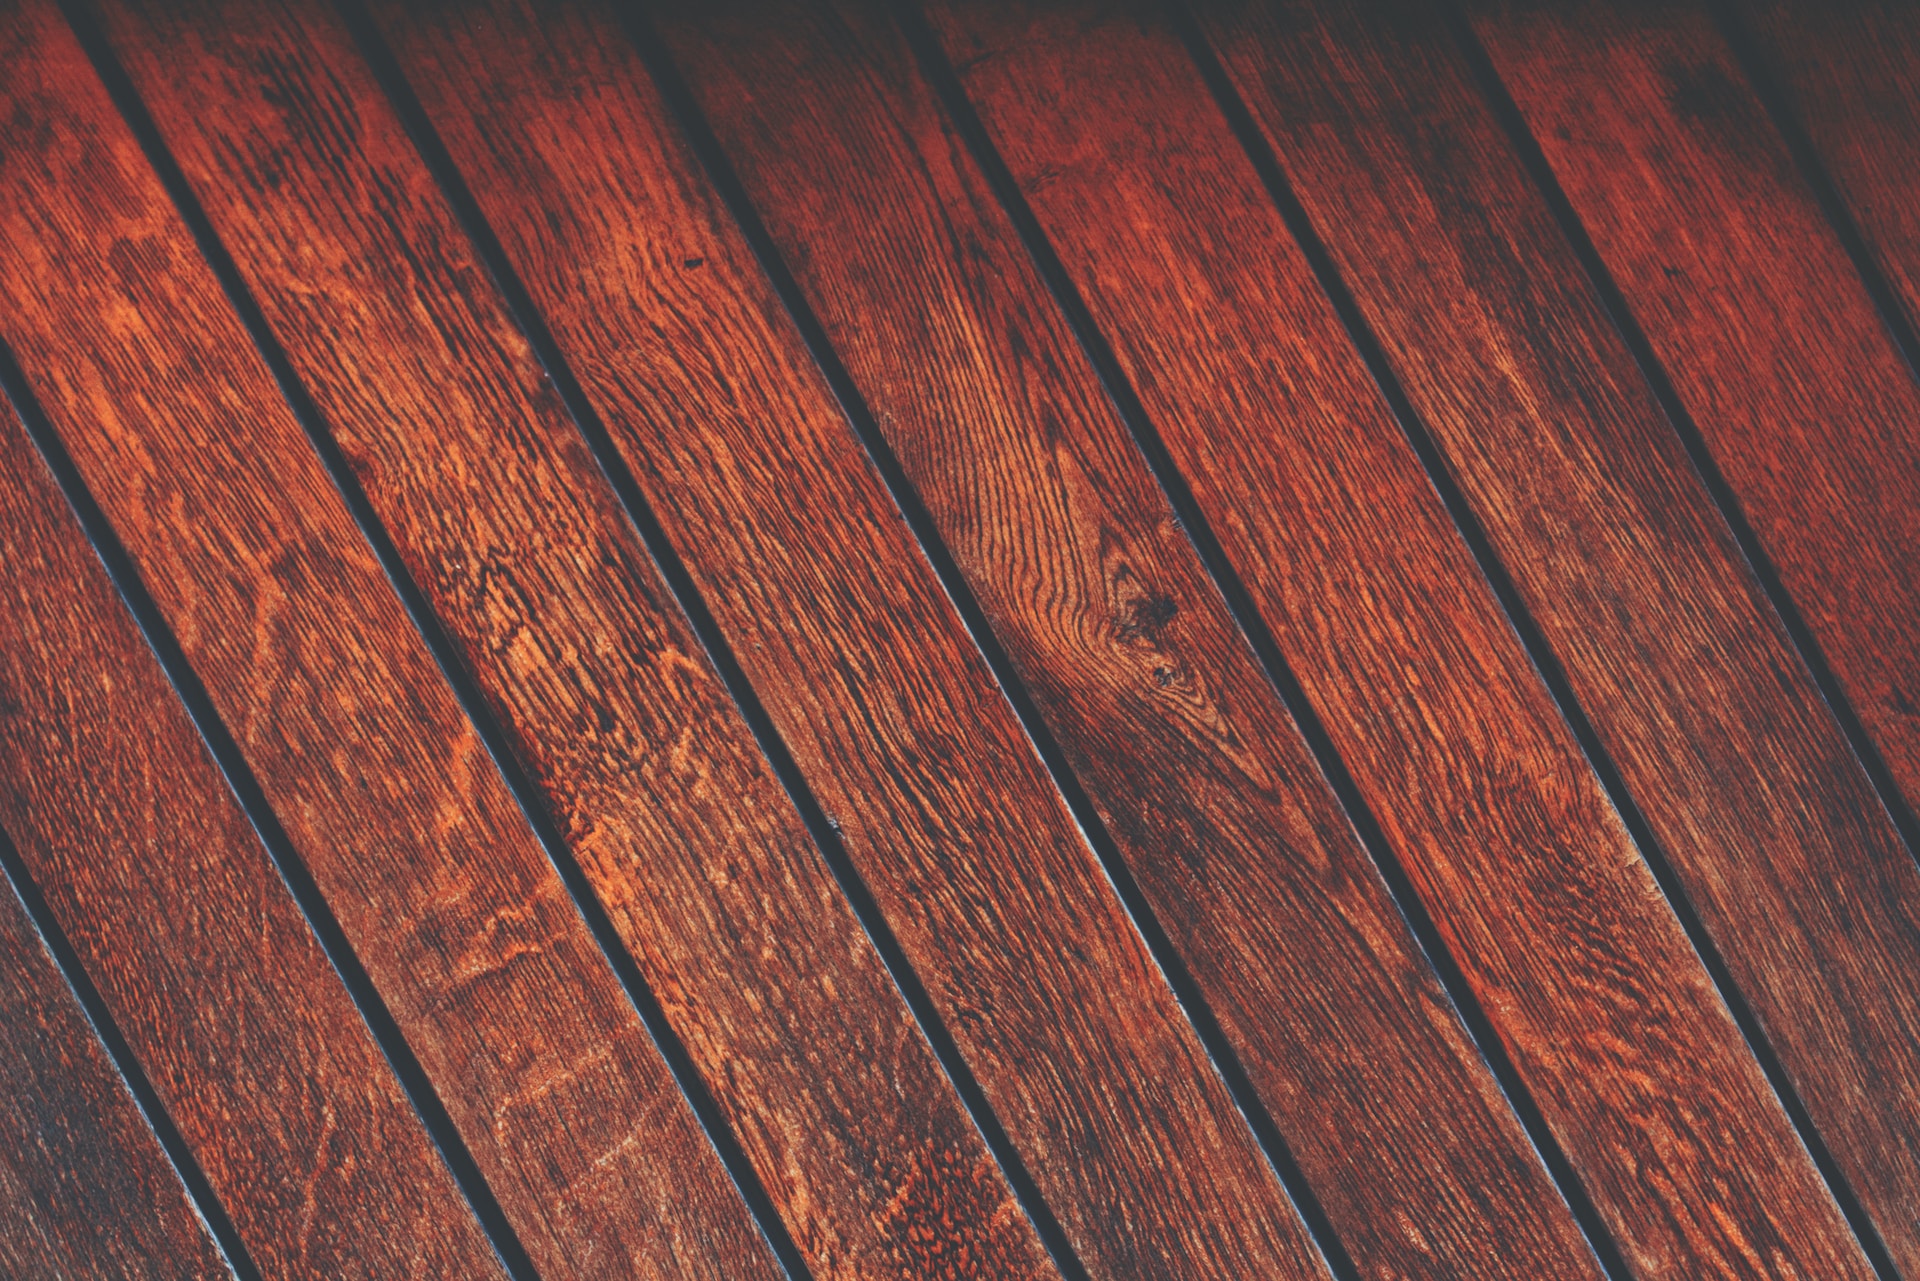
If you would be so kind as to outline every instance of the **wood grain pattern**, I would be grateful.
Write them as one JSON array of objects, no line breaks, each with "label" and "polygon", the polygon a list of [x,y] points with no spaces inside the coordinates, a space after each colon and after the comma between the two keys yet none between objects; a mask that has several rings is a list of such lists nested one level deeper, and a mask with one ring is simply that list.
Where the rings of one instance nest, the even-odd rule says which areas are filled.
[{"label": "wood grain pattern", "polygon": [[1088,1273],[1102,1277],[1318,1273],[1292,1211],[946,600],[740,234],[705,181],[608,9],[592,4],[498,5],[468,23],[387,5],[382,15],[434,121],[703,595],[1006,1130]]},{"label": "wood grain pattern", "polygon": [[8,260],[2,327],[45,408],[131,556],[533,1260],[545,1276],[771,1276],[772,1264],[718,1160],[343,506],[162,189],[70,37],[39,7],[27,11],[8,86],[42,126],[18,136],[30,150],[6,169],[0,248]]},{"label": "wood grain pattern", "polygon": [[[22,860],[161,1100],[263,1274],[378,1277],[415,1272],[482,1277],[502,1275],[487,1242],[353,1005],[20,426],[8,413],[0,433],[0,814]],[[8,30],[9,92],[32,96],[86,75],[85,61],[42,56],[59,48],[56,31],[26,21]]]},{"label": "wood grain pattern", "polygon": [[[1913,1197],[1916,1005],[1898,976],[1916,965],[1916,871],[1727,528],[1442,25],[1422,6],[1355,10],[1330,4],[1261,12],[1222,5],[1206,10],[1209,33],[1330,253],[1595,734],[1857,1195],[1877,1187],[1876,1220],[1888,1235]],[[1728,1230],[1707,1217],[1644,1221],[1622,1235],[1683,1272],[1690,1250],[1739,1253],[1739,1238],[1810,1243],[1816,1230],[1792,1221]],[[1739,1182],[1776,1174],[1718,1138],[1719,1115],[1700,1111],[1685,1119],[1697,1172],[1739,1166],[1726,1195],[1740,1205]],[[1778,1167],[1808,1182],[1796,1157]]]},{"label": "wood grain pattern", "polygon": [[[1173,31],[1148,9],[1047,6],[942,7],[949,46],[997,143],[1232,560],[1338,748],[1553,1131],[1606,1216],[1643,1256],[1673,1245],[1640,1225],[1689,1220],[1696,1269],[1772,1227],[1717,1228],[1759,1203],[1793,1229],[1765,1247],[1810,1267],[1855,1266],[1842,1227],[1700,962],[1633,845],[1259,179]],[[1532,1222],[1543,1194],[1539,1176],[1495,1228],[1473,1202],[1451,1241],[1421,1214],[1421,1233],[1487,1268],[1497,1259],[1520,1275],[1545,1274]],[[1428,1165],[1446,1165],[1484,1195],[1498,1182],[1451,1149],[1413,1164],[1403,1178],[1418,1187]],[[1383,1206],[1360,1205],[1355,1220],[1385,1223]],[[1672,1116],[1674,1098],[1686,1098],[1702,1120]],[[1464,1149],[1487,1146],[1483,1136],[1447,1135]],[[1415,1255],[1404,1268],[1434,1276],[1435,1264]],[[1404,1138],[1390,1146],[1412,1158],[1423,1146]],[[1737,1161],[1714,1151],[1731,1138]]]},{"label": "wood grain pattern", "polygon": [[274,12],[237,4],[105,6],[106,27],[130,74],[436,613],[444,620],[603,901],[818,1277],[1040,1276],[1050,1272],[1037,1240],[804,828],[473,253],[343,26],[317,4]]},{"label": "wood grain pattern", "polygon": [[210,1278],[231,1275],[176,1174],[12,886],[0,887],[0,1068],[0,1271],[18,1277]]},{"label": "wood grain pattern", "polygon": [[1489,54],[1770,561],[1912,812],[1920,810],[1920,425],[1920,387],[1781,136],[1703,6],[1689,3],[1624,14],[1584,3],[1548,18],[1489,10],[1475,22]]},{"label": "wood grain pattern", "polygon": [[[1920,632],[1920,392],[1846,253],[1726,44],[1699,6],[1665,6],[1631,19],[1576,6],[1551,23],[1479,19],[1481,39],[1629,309],[1844,693],[1911,807],[1920,779],[1920,687],[1913,683]],[[1920,1005],[1884,992],[1885,975],[1909,973],[1920,958],[1920,875],[1885,836],[1845,858],[1843,877],[1811,929],[1834,940],[1825,951],[1855,953],[1822,976],[1838,993],[1805,992],[1795,1024],[1827,1023],[1833,1031],[1806,1049],[1837,1064],[1809,1070],[1809,1092],[1822,1098],[1837,1157],[1903,1267],[1920,1269],[1920,1042]],[[1877,802],[1848,785],[1836,799],[1877,830],[1885,824]],[[1823,867],[1817,882],[1840,880]]]},{"label": "wood grain pattern", "polygon": [[[762,213],[1116,840],[1215,1009],[1358,1266],[1369,1274],[1467,1267],[1490,1215],[1545,1269],[1574,1276],[1591,1266],[1497,1090],[1426,968],[1310,757],[1000,214],[895,33],[866,7],[773,21],[673,12],[667,36]],[[1475,1151],[1459,1185],[1434,1178],[1456,1136]],[[1401,1219],[1374,1212],[1389,1202],[1422,1207]]]},{"label": "wood grain pattern", "polygon": [[1840,195],[1875,264],[1891,283],[1910,329],[1920,328],[1920,193],[1916,193],[1916,165],[1920,155],[1920,10],[1899,0],[1744,0],[1734,6],[1762,57],[1762,64],[1816,149],[1823,170]]}]

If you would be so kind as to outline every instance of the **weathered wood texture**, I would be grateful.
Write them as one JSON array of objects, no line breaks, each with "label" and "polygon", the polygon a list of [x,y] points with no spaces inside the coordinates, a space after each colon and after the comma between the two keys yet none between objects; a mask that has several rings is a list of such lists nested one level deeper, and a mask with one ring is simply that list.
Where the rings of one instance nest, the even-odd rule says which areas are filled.
[{"label": "weathered wood texture", "polygon": [[[1613,766],[1857,1194],[1879,1187],[1881,1219],[1913,1196],[1917,1004],[1900,976],[1916,963],[1916,871],[1682,447],[1438,18],[1419,6],[1353,10],[1295,7],[1288,22],[1222,6],[1205,25],[1368,323]],[[1723,1138],[1719,1112],[1673,1108],[1667,1160],[1725,1189],[1670,1219],[1643,1217],[1621,1236],[1672,1269],[1784,1239],[1790,1252],[1838,1234],[1793,1219],[1763,1220],[1817,1195],[1797,1153],[1758,1164]],[[1749,1200],[1751,1179],[1793,1178],[1803,1191]],[[1644,1207],[1677,1189],[1623,1171]]]},{"label": "weathered wood texture", "polygon": [[1317,1273],[1292,1211],[1036,758],[737,228],[703,177],[618,24],[599,6],[496,7],[484,22],[427,21],[398,4],[385,9],[400,54],[456,160],[730,643],[1080,1260],[1096,1277]]},{"label": "weathered wood texture", "polygon": [[[943,8],[951,49],[1008,163],[1295,671],[1554,1133],[1608,1221],[1639,1260],[1667,1256],[1682,1273],[1716,1267],[1748,1245],[1810,1267],[1858,1266],[1830,1202],[1687,940],[1338,320],[1176,34],[1145,7],[1108,14],[1051,5]],[[1518,1274],[1540,1275],[1543,1263],[1469,1220],[1452,1246],[1484,1271],[1498,1258]],[[1290,41],[1317,68],[1354,65],[1304,31]],[[1457,1154],[1446,1162],[1476,1188],[1493,1183]],[[1523,1241],[1532,1224],[1508,1218],[1501,1226]],[[1432,1214],[1419,1217],[1423,1237],[1440,1241]],[[1672,1098],[1688,1098],[1694,1115],[1674,1117]],[[1326,25],[1296,6],[1306,32]],[[1435,1274],[1417,1255],[1405,1268]]]},{"label": "weathered wood texture", "polygon": [[[1784,587],[1913,813],[1920,801],[1920,388],[1790,151],[1703,5],[1688,3],[1619,10],[1583,3],[1532,15],[1490,7],[1475,20],[1481,40]],[[1887,154],[1875,166],[1898,171],[1901,159]],[[1908,1232],[1920,1233],[1908,1201]]]},{"label": "weathered wood texture", "polygon": [[[1497,1220],[1538,1265],[1576,1275],[1589,1264],[1504,1101],[1424,963],[1325,783],[988,190],[894,30],[868,6],[748,18],[675,10],[667,37],[754,200],[1117,843],[1215,1010],[1350,1252],[1364,1272],[1463,1266],[1470,1236]],[[1457,1185],[1443,1172],[1456,1155],[1471,1165]],[[1387,1204],[1421,1206],[1396,1222]]]},{"label": "weathered wood texture", "polygon": [[[5,253],[3,333],[174,632],[529,1253],[545,1275],[771,1276],[773,1265],[715,1154],[314,455],[190,236],[72,39],[36,6],[10,62],[9,92],[33,97],[30,162],[7,166],[0,250]],[[325,1226],[377,1251],[382,1230],[343,1220]],[[419,1194],[394,1192],[395,1211]]]},{"label": "weathered wood texture", "polygon": [[0,1272],[17,1277],[211,1278],[230,1273],[187,1198],[184,1188],[12,886],[0,886]]},{"label": "weathered wood texture", "polygon": [[[0,427],[0,804],[0,818],[54,916],[257,1265],[268,1275],[383,1276],[417,1270],[479,1277],[499,1275],[491,1250],[370,1035],[24,433],[11,413]],[[89,74],[76,49],[62,59],[57,29],[17,21],[6,47],[10,94],[43,95]],[[73,138],[56,130],[37,154],[52,163]]]},{"label": "weathered wood texture", "polygon": [[[107,26],[139,90],[416,579],[457,643],[654,992],[745,1147],[816,1277],[1039,1275],[1048,1270],[1036,1239],[829,872],[486,275],[351,40],[330,10],[309,4],[276,15],[239,3],[196,7],[107,5]],[[496,49],[525,60],[529,48],[513,38]]]}]

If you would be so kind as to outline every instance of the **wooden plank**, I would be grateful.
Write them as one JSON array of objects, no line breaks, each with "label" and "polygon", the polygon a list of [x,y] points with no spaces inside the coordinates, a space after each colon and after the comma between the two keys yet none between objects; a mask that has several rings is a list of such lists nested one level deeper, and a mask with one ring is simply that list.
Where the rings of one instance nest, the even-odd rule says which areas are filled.
[{"label": "wooden plank", "polygon": [[1779,581],[1812,644],[1890,775],[1911,840],[1920,833],[1920,620],[1920,387],[1817,198],[1705,7],[1691,2],[1631,17],[1586,3],[1553,18],[1486,14],[1475,24],[1495,65],[1678,400],[1756,541],[1752,552]]},{"label": "wooden plank", "polygon": [[801,822],[508,312],[338,17],[314,4],[273,16],[238,3],[180,10],[109,3],[103,24],[163,134],[436,616],[444,622],[548,809],[726,1116],[814,1275],[925,1278],[973,1272],[1009,1277],[1049,1274],[1042,1248]]},{"label": "wooden plank", "polygon": [[[1362,17],[1333,4],[1291,8],[1292,22],[1210,7],[1206,27],[1418,419],[1431,434],[1433,465],[1519,614],[1534,649],[1637,836],[1699,919],[1701,949],[1724,965],[1855,1192],[1872,1200],[1882,1232],[1910,1233],[1916,1146],[1916,1004],[1901,974],[1914,972],[1920,882],[1901,842],[1714,504],[1448,34],[1423,6],[1374,7]],[[1720,1118],[1701,1111],[1686,1120],[1696,1161],[1743,1165],[1755,1178],[1808,1180],[1800,1158],[1756,1160],[1713,1136]],[[1703,1242],[1726,1241],[1721,1227],[1683,1217],[1675,1228],[1648,1221],[1622,1236],[1652,1243],[1679,1230]],[[1785,1218],[1778,1229],[1742,1227],[1741,1232],[1811,1243],[1817,1230]]]},{"label": "wooden plank", "polygon": [[[1495,1217],[1549,1270],[1572,1276],[1591,1266],[1508,1110],[1296,731],[1027,260],[1025,252],[893,29],[866,6],[821,13],[731,19],[674,8],[666,36],[751,195],[974,593],[1098,812],[1086,818],[1109,832],[1211,1006],[1338,1234],[1359,1270],[1462,1267],[1470,1233]],[[1455,1156],[1469,1163],[1458,1186],[1434,1177]],[[1398,1220],[1387,1204],[1421,1206]],[[1502,1208],[1463,1206],[1478,1195]],[[1521,1226],[1530,1211],[1555,1218]]]},{"label": "wooden plank", "polygon": [[1859,235],[1876,271],[1887,278],[1908,332],[1920,327],[1920,201],[1914,169],[1920,150],[1920,10],[1898,0],[1740,0],[1732,31],[1744,36],[1764,75],[1816,152],[1818,166],[1844,205],[1851,232]]},{"label": "wooden plank", "polygon": [[[1338,749],[1541,1112],[1615,1229],[1642,1256],[1680,1249],[1662,1236],[1676,1220],[1697,1269],[1741,1244],[1718,1220],[1807,1267],[1857,1266],[1833,1207],[1711,982],[1390,412],[1176,32],[1150,10],[965,5],[938,10],[949,48],[988,128],[1167,449]],[[1483,1218],[1458,1225],[1461,1260],[1484,1249],[1529,1276],[1542,1266]],[[1538,1212],[1539,1182],[1498,1227],[1524,1241]],[[1417,1185],[1429,1163],[1474,1170],[1467,1157],[1419,1159],[1405,1178]],[[1674,1124],[1672,1103],[1685,1098],[1711,1122]],[[1322,92],[1316,119],[1340,119]],[[1379,66],[1374,83],[1401,79]]]},{"label": "wooden plank", "polygon": [[[0,1269],[13,1276],[45,1275],[138,1278],[204,1278],[232,1275],[157,1140],[26,909],[16,880],[0,891],[0,1065],[0,1244]],[[0,832],[0,852],[10,879],[18,876],[17,854]]]},{"label": "wooden plank", "polygon": [[714,1153],[421,642],[188,233],[71,36],[38,5],[22,13],[7,86],[13,109],[36,121],[31,162],[7,166],[0,241],[9,260],[0,325],[77,467],[122,539],[258,784],[420,1062],[526,1251],[544,1275],[773,1276],[773,1264]]},{"label": "wooden plank", "polygon": [[1005,702],[733,220],[704,178],[609,9],[595,4],[495,4],[467,21],[394,3],[381,9],[399,59],[608,431],[611,466],[658,515],[770,720],[926,990],[929,1001],[1053,1215],[1079,1274],[1103,1277],[1322,1275],[1285,1198]]},{"label": "wooden plank", "polygon": [[[25,434],[10,413],[0,432],[0,807],[0,816],[22,863],[262,1274],[364,1277],[423,1270],[441,1275],[500,1276],[493,1253],[327,958],[283,884]],[[6,48],[11,93],[51,106],[35,70],[84,84],[85,61],[36,63],[28,51],[48,49],[54,32],[16,22]]]}]

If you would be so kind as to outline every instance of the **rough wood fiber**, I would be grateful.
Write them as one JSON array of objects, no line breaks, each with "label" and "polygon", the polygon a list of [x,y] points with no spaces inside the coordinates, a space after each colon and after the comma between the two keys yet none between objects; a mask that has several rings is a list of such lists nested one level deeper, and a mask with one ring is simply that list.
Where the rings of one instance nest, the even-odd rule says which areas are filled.
[{"label": "rough wood fiber", "polygon": [[1074,1249],[1096,1277],[1318,1273],[1291,1209],[1040,766],[727,212],[701,175],[619,25],[598,5],[496,5],[467,24],[387,6],[388,27],[439,129],[764,702]]},{"label": "rough wood fiber", "polygon": [[[1385,403],[1177,35],[1145,5],[1116,11],[1048,5],[941,6],[950,50],[1008,163],[1307,692],[1548,1123],[1612,1223],[1740,1219],[1752,1204],[1832,1229],[1830,1205],[1730,1017]],[[1415,1216],[1431,1253],[1451,1252],[1458,1268],[1545,1274],[1536,1225],[1543,1182],[1537,1175],[1494,1226],[1473,1202]],[[1458,1145],[1436,1160],[1414,1139],[1389,1145],[1410,1159],[1404,1182],[1419,1188],[1438,1164],[1489,1199],[1497,1182],[1475,1166],[1485,1137],[1447,1134]],[[1437,1275],[1437,1261],[1414,1252],[1402,1266],[1413,1275]],[[1360,1204],[1355,1220],[1391,1223],[1382,1206]],[[1674,1121],[1672,1099],[1687,1099],[1701,1120]]]},{"label": "rough wood fiber", "polygon": [[[1488,7],[1475,26],[1564,190],[1826,660],[1913,812],[1920,809],[1920,388],[1786,145],[1703,6],[1691,3],[1614,10],[1583,2],[1537,16]],[[1900,158],[1888,154],[1875,163],[1899,168]],[[1907,1231],[1920,1233],[1909,1201]]]},{"label": "rough wood fiber", "polygon": [[[490,1248],[358,1014],[14,416],[0,423],[0,819],[53,914],[257,1265],[269,1276],[501,1275]],[[58,47],[57,32],[15,21],[5,47],[10,92],[30,96],[86,75],[86,64],[33,54]]]},{"label": "rough wood fiber", "polygon": [[[1355,10],[1333,5],[1203,10],[1210,35],[1406,391],[1636,805],[1856,1192],[1879,1186],[1883,1212],[1914,1196],[1916,1039],[1920,1010],[1899,974],[1914,972],[1920,882],[1898,838],[1716,509],[1447,34],[1431,11],[1412,5]],[[1809,1178],[1801,1158],[1757,1163],[1719,1137],[1720,1117],[1685,1104],[1671,1160],[1694,1178],[1723,1179],[1734,1227],[1707,1213],[1639,1214],[1619,1231],[1640,1267],[1707,1268],[1775,1239],[1803,1249],[1823,1234],[1795,1216],[1764,1224],[1799,1201],[1776,1193],[1751,1203],[1737,1189],[1752,1179]],[[1616,1184],[1635,1205],[1671,1192],[1625,1171]]]},{"label": "rough wood fiber", "polygon": [[[676,10],[667,37],[769,226],[1126,858],[1207,996],[1361,1270],[1387,1276],[1423,1252],[1415,1236],[1433,1230],[1426,1266],[1460,1266],[1474,1198],[1504,1199],[1527,1187],[1558,1224],[1523,1227],[1525,1200],[1496,1211],[1548,1267],[1576,1275],[1587,1265],[1515,1124],[1308,754],[987,189],[893,30],[869,5],[758,22]],[[1457,1134],[1476,1155],[1464,1181],[1424,1188]],[[1422,1205],[1399,1221],[1366,1213],[1386,1200]]]},{"label": "rough wood fiber", "polygon": [[434,185],[434,181],[331,9],[302,4],[277,13],[238,4],[104,7],[111,37],[171,147],[406,560],[513,739],[525,765],[818,1277],[1040,1276],[1049,1272],[1038,1242],[804,828]]},{"label": "rough wood fiber", "polygon": [[32,149],[4,170],[0,327],[262,786],[543,1276],[772,1276],[772,1262],[718,1160],[304,438],[177,214],[70,36],[36,5],[10,58],[7,91],[38,126],[11,134]]},{"label": "rough wood fiber", "polygon": [[11,1276],[111,1277],[128,1279],[211,1278],[230,1274],[186,1197],[184,1189],[12,887],[0,886],[0,1084],[0,1271]]}]

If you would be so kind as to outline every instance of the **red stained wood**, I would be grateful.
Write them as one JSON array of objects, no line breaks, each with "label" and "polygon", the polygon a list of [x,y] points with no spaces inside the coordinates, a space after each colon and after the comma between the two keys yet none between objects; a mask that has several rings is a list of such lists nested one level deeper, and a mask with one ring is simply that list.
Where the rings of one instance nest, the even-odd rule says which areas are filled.
[{"label": "red stained wood", "polygon": [[[263,1274],[366,1277],[421,1271],[474,1277],[501,1276],[490,1248],[369,1033],[12,413],[0,425],[0,804],[0,821],[159,1097]],[[47,95],[49,80],[85,83],[86,65],[52,27],[15,20],[6,47],[10,94]],[[154,1268],[172,1276],[207,1258],[204,1240]],[[98,1082],[100,1063],[61,1074],[62,1088],[78,1092]],[[0,1254],[27,1247],[26,1218],[6,1224]],[[77,1162],[66,1173],[98,1196],[115,1188]],[[103,1213],[91,1246],[112,1257],[114,1220]],[[146,1231],[177,1228],[184,1206],[174,1182],[172,1220],[155,1217]],[[155,1169],[127,1163],[113,1177],[144,1177],[151,1196]],[[38,1142],[59,1143],[60,1125],[37,1120]],[[100,1123],[145,1125],[101,1107]],[[69,1127],[87,1124],[83,1109],[56,1113]],[[15,1275],[45,1275],[46,1256]],[[99,1275],[123,1275],[118,1260]]]},{"label": "red stained wood", "polygon": [[208,1278],[228,1275],[228,1270],[187,1199],[184,1189],[12,887],[0,890],[0,1094],[0,1267],[9,1275],[110,1276],[129,1279]]},{"label": "red stained wood", "polygon": [[[169,143],[418,581],[445,622],[673,1024],[752,1159],[816,1277],[1049,1274],[1040,1245],[816,849],[445,204],[343,26],[317,4],[270,16],[238,3],[177,10],[114,4],[105,10],[111,36]],[[490,61],[527,59],[528,45],[501,34],[477,46]]]},{"label": "red stained wood", "polygon": [[1909,327],[1920,327],[1920,183],[1915,170],[1920,151],[1920,10],[1899,0],[1746,0],[1734,7],[1761,57],[1761,71],[1783,95],[1795,121],[1814,145],[1822,170],[1837,190],[1874,263],[1892,285]]},{"label": "red stained wood", "polygon": [[590,5],[541,5],[541,20],[504,3],[471,25],[386,7],[387,25],[433,119],[726,636],[1073,1248],[1093,1276],[1316,1275],[1318,1268],[1283,1195],[1002,699],[744,241],[688,152],[637,56],[606,9]]},{"label": "red stained wood", "polygon": [[[772,1263],[710,1146],[304,438],[179,218],[71,38],[38,6],[21,15],[7,91],[41,126],[25,136],[32,162],[6,166],[0,246],[9,263],[0,326],[83,476],[107,513],[267,796],[441,1097],[526,1248],[545,1275],[772,1276]],[[378,1217],[327,1222],[326,1234],[380,1250]],[[272,1226],[292,1248],[293,1224]]]},{"label": "red stained wood", "polygon": [[[1680,4],[1626,14],[1584,3],[1555,16],[1484,12],[1475,26],[1571,203],[1844,693],[1902,793],[1909,812],[1920,809],[1920,428],[1920,387],[1758,96],[1702,5]],[[1890,153],[1872,163],[1897,171],[1902,161]],[[1920,1233],[1907,1201],[1905,1232]]]},{"label": "red stained wood", "polygon": [[[997,144],[1286,655],[1532,1094],[1607,1219],[1642,1258],[1666,1251],[1700,1271],[1752,1249],[1823,1270],[1859,1269],[1836,1213],[1700,964],[1347,336],[1176,33],[1147,12],[967,5],[939,10],[950,48]],[[1422,1239],[1462,1274],[1504,1266],[1523,1276],[1587,1265],[1567,1251],[1568,1220],[1556,1255],[1534,1225],[1559,1208],[1539,1172],[1488,1208],[1463,1197],[1416,1215]],[[1441,1167],[1491,1202],[1502,1181],[1478,1167],[1486,1136],[1421,1129],[1383,1145],[1409,1162],[1396,1179],[1377,1166],[1366,1192],[1404,1205]],[[1360,1201],[1350,1214],[1356,1226],[1391,1223],[1385,1205]],[[1441,1263],[1408,1250],[1403,1271],[1435,1276]],[[1672,1115],[1673,1098],[1688,1098],[1701,1119]]]},{"label": "red stained wood", "polygon": [[[1468,1267],[1496,1222],[1534,1267],[1576,1276],[1591,1264],[1491,1078],[1441,996],[1332,796],[1014,237],[894,31],[865,7],[753,23],[676,11],[667,38],[761,212],[1124,854],[1209,999],[1359,1267],[1367,1273]],[[1464,1163],[1458,1182],[1432,1176],[1456,1156]],[[1402,1220],[1379,1212],[1386,1203],[1420,1205]]]},{"label": "red stained wood", "polygon": [[[1914,970],[1920,888],[1912,863],[1697,475],[1444,28],[1419,6],[1355,11],[1297,5],[1274,20],[1220,6],[1206,27],[1333,259],[1603,747],[1855,1193],[1868,1201],[1883,1234],[1912,1240],[1897,1207],[1913,1202],[1916,1007],[1896,976]],[[1739,1228],[1680,1215],[1670,1225],[1636,1212],[1620,1233],[1653,1266],[1686,1271],[1688,1257],[1746,1257],[1739,1243],[1783,1238],[1791,1249],[1840,1239],[1829,1211],[1767,1223],[1779,1206],[1818,1206],[1804,1162],[1794,1155],[1758,1162],[1717,1136],[1722,1115],[1704,1110],[1680,1117],[1693,1137],[1670,1158],[1721,1188]],[[1673,1192],[1625,1170],[1615,1176],[1621,1204],[1649,1205]],[[1742,1179],[1794,1178],[1803,1191],[1764,1196],[1765,1210],[1735,1191]]]}]

